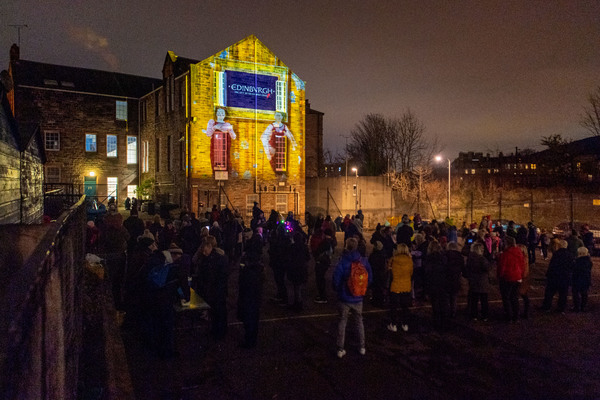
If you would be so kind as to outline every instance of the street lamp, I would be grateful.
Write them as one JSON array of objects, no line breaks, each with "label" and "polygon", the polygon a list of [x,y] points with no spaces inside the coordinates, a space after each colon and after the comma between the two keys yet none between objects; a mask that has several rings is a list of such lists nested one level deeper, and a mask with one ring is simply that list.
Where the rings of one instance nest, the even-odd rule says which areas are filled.
[{"label": "street lamp", "polygon": [[[448,183],[447,204],[447,217],[450,218],[450,211],[451,191],[451,162],[449,158],[447,158],[448,166]],[[441,162],[444,158],[441,156],[436,156],[435,159],[437,162]]]},{"label": "street lamp", "polygon": [[357,169],[356,167],[352,167],[352,172],[356,173],[355,174],[356,179],[355,188],[355,194],[356,198],[355,203],[355,214],[357,214],[358,208],[358,174]]}]

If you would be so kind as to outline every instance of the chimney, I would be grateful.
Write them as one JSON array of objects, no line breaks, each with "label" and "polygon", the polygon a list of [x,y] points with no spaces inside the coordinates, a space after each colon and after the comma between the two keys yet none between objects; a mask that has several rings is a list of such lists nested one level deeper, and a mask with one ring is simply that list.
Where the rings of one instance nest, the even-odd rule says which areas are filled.
[{"label": "chimney", "polygon": [[13,44],[10,49],[10,62],[17,61],[20,59],[20,51],[19,47],[15,44]]}]

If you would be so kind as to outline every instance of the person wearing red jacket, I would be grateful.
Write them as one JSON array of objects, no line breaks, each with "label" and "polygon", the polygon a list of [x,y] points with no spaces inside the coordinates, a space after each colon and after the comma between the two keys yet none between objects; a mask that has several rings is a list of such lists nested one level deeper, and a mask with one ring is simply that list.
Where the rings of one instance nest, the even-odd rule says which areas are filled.
[{"label": "person wearing red jacket", "polygon": [[525,269],[525,258],[522,252],[516,245],[515,239],[511,237],[506,237],[505,242],[505,249],[500,255],[497,267],[497,275],[504,309],[507,321],[516,322],[518,318],[519,312],[518,292],[519,286],[522,281]]}]

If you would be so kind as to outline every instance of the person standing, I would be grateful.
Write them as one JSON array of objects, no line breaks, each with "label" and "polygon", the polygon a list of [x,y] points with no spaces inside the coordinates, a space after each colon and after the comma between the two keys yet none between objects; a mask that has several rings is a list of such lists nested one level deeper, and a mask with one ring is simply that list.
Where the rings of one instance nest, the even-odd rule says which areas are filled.
[{"label": "person standing", "polygon": [[446,256],[448,261],[448,287],[450,311],[451,318],[455,318],[457,313],[457,298],[461,288],[461,282],[460,280],[462,272],[465,267],[465,260],[459,249],[457,242],[450,242],[447,246]]},{"label": "person standing", "polygon": [[351,313],[354,315],[360,343],[359,353],[363,356],[366,352],[365,343],[365,337],[362,313],[363,305],[363,296],[356,296],[351,293],[348,285],[348,281],[350,277],[353,262],[359,262],[366,268],[368,275],[368,283],[372,284],[372,272],[371,267],[366,258],[361,257],[357,249],[358,245],[357,239],[352,238],[346,239],[344,251],[341,258],[334,271],[332,279],[332,286],[338,295],[339,303],[339,317],[337,339],[337,357],[341,358],[346,355],[345,344],[345,334],[348,318]]},{"label": "person standing", "polygon": [[[386,328],[393,332],[397,332],[397,326],[399,322],[403,331],[407,332],[409,328],[409,308],[412,304],[412,297],[411,293],[412,285],[413,263],[409,247],[405,243],[400,243],[397,247],[395,254],[390,260],[389,267],[391,271],[390,298],[390,316],[391,322]],[[401,308],[401,313],[397,310]]]},{"label": "person standing", "polygon": [[244,339],[241,345],[242,348],[252,348],[256,347],[257,342],[261,300],[264,277],[264,267],[262,261],[262,251],[263,245],[262,238],[258,233],[254,233],[252,237],[246,242],[245,251],[240,263],[238,303],[238,319],[242,321],[244,326]]},{"label": "person standing", "polygon": [[497,275],[504,309],[507,321],[515,323],[518,319],[519,312],[518,292],[519,286],[522,281],[525,267],[525,258],[522,252],[516,245],[516,240],[511,236],[506,236],[506,242],[505,249],[500,255],[497,267]]},{"label": "person standing", "polygon": [[214,338],[218,340],[223,339],[227,332],[227,305],[228,283],[228,262],[227,257],[221,249],[214,247],[210,240],[205,240],[200,247],[200,255],[198,260],[196,276],[197,278],[196,285],[198,294],[209,304],[211,308],[212,320],[211,333]]},{"label": "person standing", "polygon": [[[489,313],[488,298],[489,288],[490,290],[489,276],[490,262],[484,256],[484,244],[477,242],[473,244],[466,263],[465,276],[469,283],[468,299],[469,309],[469,316],[474,322],[480,317],[483,321],[487,321]],[[478,315],[478,303],[481,303],[481,316]]]},{"label": "person standing", "polygon": [[522,281],[519,286],[518,292],[520,296],[523,301],[523,312],[520,316],[524,319],[527,319],[529,314],[530,300],[528,295],[528,291],[530,287],[530,279],[529,281],[530,267],[529,257],[531,254],[530,249],[522,245],[516,245],[522,252],[524,256],[525,260],[524,266],[523,277]]},{"label": "person standing", "polygon": [[580,247],[578,250],[578,256],[574,264],[572,283],[573,311],[577,312],[584,311],[587,305],[588,297],[588,291],[591,284],[591,276],[592,262],[590,258],[589,251],[586,247]]},{"label": "person standing", "polygon": [[308,277],[308,263],[310,259],[310,254],[308,246],[305,241],[305,237],[302,232],[296,231],[293,235],[293,240],[287,250],[289,257],[289,261],[288,278],[292,284],[294,293],[294,301],[291,307],[292,311],[299,312],[303,311],[303,298],[302,293],[304,285],[307,283]]},{"label": "person standing", "polygon": [[440,244],[435,239],[429,243],[423,263],[427,291],[431,301],[433,318],[434,330],[442,331],[447,329],[447,322],[450,312],[448,285],[448,262]]},{"label": "person standing", "polygon": [[536,251],[539,241],[539,236],[536,228],[532,221],[528,222],[527,245],[528,264],[531,265],[536,262]]},{"label": "person standing", "polygon": [[[332,236],[335,234],[328,228],[324,230],[322,239],[314,251],[313,254],[315,261],[315,278],[318,294],[318,295],[314,300],[315,303],[324,304],[328,302],[327,295],[325,275],[331,265],[331,258],[334,246]],[[317,229],[318,232],[321,229]]]},{"label": "person standing", "polygon": [[559,297],[556,312],[564,312],[566,307],[568,290],[570,283],[572,271],[573,271],[574,257],[568,249],[568,243],[564,240],[560,240],[559,245],[559,249],[554,252],[550,261],[546,275],[547,281],[542,308],[543,311],[550,311],[554,295],[558,292]]}]

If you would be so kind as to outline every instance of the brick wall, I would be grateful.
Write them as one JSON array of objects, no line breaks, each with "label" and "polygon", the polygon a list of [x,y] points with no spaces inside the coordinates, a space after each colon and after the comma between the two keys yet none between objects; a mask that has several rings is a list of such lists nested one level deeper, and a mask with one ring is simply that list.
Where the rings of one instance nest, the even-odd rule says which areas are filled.
[{"label": "brick wall", "polygon": [[[47,161],[46,167],[60,167],[60,182],[82,184],[83,178],[93,170],[97,177],[99,196],[106,196],[104,185],[108,177],[117,177],[119,202],[123,202],[127,196],[127,185],[137,184],[137,164],[127,164],[127,136],[138,136],[138,101],[128,99],[128,121],[115,120],[116,100],[126,100],[121,98],[61,91],[17,87],[15,97],[17,119],[21,122],[39,122],[43,140],[47,131],[57,131],[60,136],[60,147],[58,151],[46,150]],[[107,135],[117,135],[117,158],[107,157]],[[97,152],[86,152],[85,143],[85,133],[96,134]]]}]

